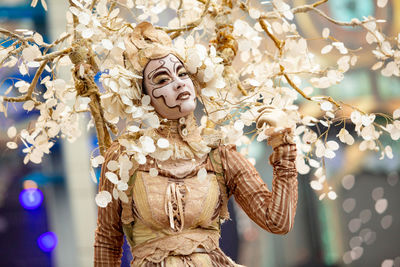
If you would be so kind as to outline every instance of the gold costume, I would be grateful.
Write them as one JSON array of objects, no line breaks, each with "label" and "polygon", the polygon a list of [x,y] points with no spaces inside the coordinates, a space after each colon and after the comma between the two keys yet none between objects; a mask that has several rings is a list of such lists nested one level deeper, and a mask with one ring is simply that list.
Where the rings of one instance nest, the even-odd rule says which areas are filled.
[{"label": "gold costume", "polygon": [[[95,266],[120,266],[120,259],[122,255],[122,245],[124,232],[130,245],[133,257],[132,266],[164,266],[168,267],[193,266],[238,266],[219,249],[220,225],[223,220],[228,218],[226,203],[230,195],[234,195],[235,199],[252,220],[270,233],[285,234],[292,228],[297,204],[297,173],[295,167],[296,148],[294,144],[286,143],[285,132],[274,137],[270,142],[274,146],[274,151],[270,158],[270,162],[274,167],[273,187],[271,192],[259,176],[253,165],[237,152],[234,146],[219,146],[202,157],[184,158],[193,149],[180,135],[178,122],[171,121],[159,130],[155,130],[155,134],[168,139],[171,144],[176,144],[176,154],[183,158],[172,157],[162,162],[148,156],[147,164],[138,166],[132,173],[127,192],[129,200],[127,204],[115,199],[105,208],[99,208],[95,248]],[[108,151],[104,165],[110,160],[118,158],[120,145],[116,141]],[[113,185],[104,176],[103,167],[100,186],[104,189],[112,191]],[[189,134],[201,138],[193,120],[188,126]],[[198,177],[197,173],[202,167],[208,171],[206,177]],[[149,171],[152,167],[158,169],[158,175],[150,176]]]},{"label": "gold costume", "polygon": [[[133,257],[132,266],[198,267],[205,266],[238,266],[219,249],[220,224],[228,218],[227,203],[229,196],[234,195],[237,202],[253,221],[271,233],[285,234],[292,228],[297,204],[297,172],[295,167],[296,147],[290,139],[290,131],[286,130],[270,138],[269,143],[275,149],[269,160],[274,167],[272,188],[271,192],[260,177],[253,165],[237,152],[235,146],[225,146],[211,141],[216,139],[202,136],[192,114],[177,120],[162,120],[161,126],[157,129],[146,130],[145,134],[156,142],[160,138],[168,139],[172,155],[166,161],[149,154],[145,164],[141,165],[132,160],[135,165],[131,172],[127,190],[128,202],[123,204],[120,199],[111,201],[106,208],[98,208],[98,226],[95,239],[95,266],[113,267],[121,264],[123,238],[124,234],[129,242]],[[171,40],[166,33],[155,29],[151,24],[145,22],[140,24],[125,38],[126,54],[126,64],[139,75],[143,75],[143,69],[150,60],[163,57],[169,54],[177,55],[171,45]],[[105,159],[104,166],[111,160],[117,160],[122,151],[122,146],[117,139],[108,150]],[[101,175],[99,188],[112,193],[114,185],[105,177],[106,170],[103,166]],[[143,83],[139,78],[137,84]]]}]

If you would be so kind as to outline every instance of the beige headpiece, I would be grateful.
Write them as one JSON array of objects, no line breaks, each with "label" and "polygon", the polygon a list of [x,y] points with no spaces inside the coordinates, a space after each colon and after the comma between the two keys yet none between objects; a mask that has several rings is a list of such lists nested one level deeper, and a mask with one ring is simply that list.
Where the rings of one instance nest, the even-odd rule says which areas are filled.
[{"label": "beige headpiece", "polygon": [[181,60],[183,60],[172,46],[172,41],[168,34],[161,30],[156,29],[153,25],[147,22],[142,22],[136,26],[131,34],[127,35],[124,40],[126,51],[125,55],[134,70],[140,75],[141,75],[145,67],[150,60],[164,57],[169,54],[173,54]]}]

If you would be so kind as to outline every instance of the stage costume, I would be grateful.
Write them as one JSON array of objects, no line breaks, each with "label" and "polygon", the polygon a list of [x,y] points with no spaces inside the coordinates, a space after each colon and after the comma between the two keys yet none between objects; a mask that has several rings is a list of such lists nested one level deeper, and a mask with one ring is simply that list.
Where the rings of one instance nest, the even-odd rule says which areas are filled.
[{"label": "stage costume", "polygon": [[[133,257],[132,266],[237,266],[219,249],[220,223],[228,217],[226,204],[229,196],[234,195],[235,199],[252,220],[267,231],[278,234],[285,234],[292,228],[297,204],[297,173],[295,167],[296,149],[294,144],[286,139],[286,130],[268,141],[275,147],[269,161],[274,166],[272,190],[268,189],[251,163],[246,160],[232,145],[216,147],[202,157],[189,158],[192,149],[181,137],[179,121],[170,121],[159,130],[154,130],[155,134],[167,139],[177,147],[173,157],[163,163],[150,157],[145,165],[139,165],[132,173],[127,192],[129,199],[128,203],[114,200],[105,208],[99,208],[95,248],[95,266],[120,266],[120,259],[122,255],[122,245],[124,232],[130,244]],[[108,151],[105,164],[110,160],[118,158],[120,148],[117,141]],[[112,191],[113,184],[105,178],[103,169],[100,187]],[[195,123],[192,118],[192,124],[187,127],[189,135],[198,135]],[[198,178],[197,173],[202,167],[208,171],[206,178]],[[151,176],[148,171],[155,167],[158,171],[157,176]]]},{"label": "stage costume", "polygon": [[[139,138],[149,138],[156,143],[161,139],[168,144],[168,150],[157,150],[146,156],[146,163],[140,164],[134,158],[135,152],[129,156],[134,167],[130,170],[125,202],[114,199],[104,208],[98,207],[98,225],[95,241],[95,266],[120,266],[124,233],[130,245],[133,257],[132,266],[164,266],[168,267],[207,266],[238,266],[219,249],[220,226],[223,221],[229,218],[227,207],[228,198],[232,195],[252,220],[270,233],[285,234],[292,228],[297,205],[297,173],[295,165],[296,147],[292,139],[292,130],[288,128],[273,134],[268,141],[274,150],[269,162],[274,166],[272,188],[270,192],[252,164],[236,151],[235,145],[223,145],[223,137],[216,134],[209,128],[202,133],[194,120],[193,112],[196,105],[195,83],[186,71],[182,60],[173,49],[171,40],[165,32],[156,29],[150,24],[145,22],[140,24],[125,39],[127,67],[144,78],[135,81],[136,87],[132,88],[137,93],[145,92],[151,99],[151,103],[160,118],[160,127],[143,129],[139,132],[126,134],[119,137],[108,150],[102,170],[99,189],[115,193],[115,185],[106,178],[106,167],[110,160],[117,161],[130,142],[134,142]],[[265,113],[257,119],[258,124],[271,122],[270,113]]]}]

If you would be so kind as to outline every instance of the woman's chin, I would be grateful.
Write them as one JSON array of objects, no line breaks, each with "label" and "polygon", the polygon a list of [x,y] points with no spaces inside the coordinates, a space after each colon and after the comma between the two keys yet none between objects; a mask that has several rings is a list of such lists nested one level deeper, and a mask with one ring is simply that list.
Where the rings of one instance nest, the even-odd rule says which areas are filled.
[{"label": "woman's chin", "polygon": [[181,116],[179,117],[183,117],[188,115],[194,112],[194,111],[196,107],[196,102],[194,101],[186,101],[180,105],[180,110]]}]

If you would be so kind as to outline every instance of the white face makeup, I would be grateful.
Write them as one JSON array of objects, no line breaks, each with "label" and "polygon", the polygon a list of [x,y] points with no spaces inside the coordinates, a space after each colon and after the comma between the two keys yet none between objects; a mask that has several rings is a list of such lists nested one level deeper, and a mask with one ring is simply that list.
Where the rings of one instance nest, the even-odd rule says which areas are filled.
[{"label": "white face makeup", "polygon": [[176,56],[170,54],[165,57],[149,61],[143,72],[144,78],[144,82],[147,92],[151,99],[151,104],[162,117],[169,119],[177,119],[181,117],[186,116],[193,112],[196,106],[196,96],[193,83],[182,63]]}]

